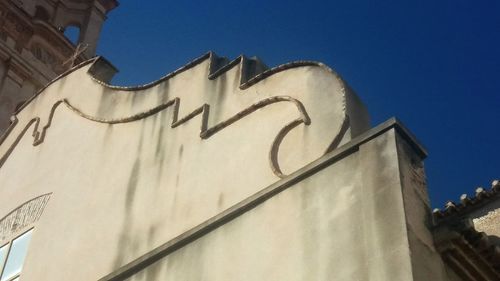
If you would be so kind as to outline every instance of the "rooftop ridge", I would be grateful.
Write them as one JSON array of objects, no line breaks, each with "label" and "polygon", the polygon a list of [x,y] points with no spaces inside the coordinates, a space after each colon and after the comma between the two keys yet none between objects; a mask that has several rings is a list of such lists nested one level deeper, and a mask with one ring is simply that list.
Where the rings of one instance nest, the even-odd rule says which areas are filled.
[{"label": "rooftop ridge", "polygon": [[135,91],[147,89],[155,86],[174,77],[179,74],[192,68],[208,59],[210,60],[209,65],[209,74],[207,78],[210,80],[216,79],[223,74],[237,66],[241,66],[240,81],[239,88],[243,90],[275,74],[289,69],[307,66],[314,66],[323,68],[340,79],[340,75],[331,68],[321,62],[304,60],[293,61],[269,68],[258,58],[248,58],[242,54],[230,62],[226,57],[219,57],[214,52],[210,51],[173,71],[151,82],[145,84],[133,86],[120,86],[112,85],[103,80],[94,70],[105,65],[117,72],[118,71],[108,60],[101,56],[97,56],[78,64],[57,76],[43,87],[34,95],[18,108],[12,115],[16,115],[20,112],[47,88],[54,83],[75,71],[92,63],[88,73],[94,81],[109,89],[128,91]]},{"label": "rooftop ridge", "polygon": [[459,216],[475,210],[480,207],[490,202],[500,198],[500,180],[493,180],[491,184],[491,188],[487,191],[485,188],[481,187],[476,188],[474,195],[470,197],[466,194],[461,194],[459,203],[452,202],[454,201],[449,201],[445,204],[443,209],[437,208],[433,210],[433,215],[436,220],[440,221],[450,217]]},{"label": "rooftop ridge", "polygon": [[[120,86],[112,85],[100,80],[98,77],[92,77],[95,81],[108,88],[113,89],[129,91],[134,91],[147,89],[168,80],[173,77],[196,66],[204,61],[209,60],[209,73],[207,79],[214,80],[235,67],[240,66],[241,68],[239,89],[246,89],[262,80],[279,72],[293,68],[305,66],[313,66],[322,67],[337,76],[340,76],[330,68],[324,64],[319,62],[306,60],[294,61],[282,64],[275,67],[269,68],[258,58],[249,58],[242,54],[230,62],[226,57],[219,57],[214,52],[210,51],[205,54],[191,61],[177,69],[151,82],[145,84],[133,86]],[[97,61],[103,59],[102,57],[97,57]]]}]

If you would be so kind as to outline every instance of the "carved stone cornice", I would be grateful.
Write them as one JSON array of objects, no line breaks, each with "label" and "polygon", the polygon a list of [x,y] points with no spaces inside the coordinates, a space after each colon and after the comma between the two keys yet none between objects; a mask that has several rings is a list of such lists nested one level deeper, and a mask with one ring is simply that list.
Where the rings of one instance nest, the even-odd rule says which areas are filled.
[{"label": "carved stone cornice", "polygon": [[49,71],[42,71],[42,69],[39,69],[33,65],[27,63],[21,56],[21,55],[15,52],[4,43],[0,41],[0,59],[6,62],[7,66],[19,75],[25,79],[31,77],[32,82],[38,87],[39,87],[51,80],[55,74],[50,75],[50,69],[45,69]]},{"label": "carved stone cornice", "polygon": [[492,242],[489,236],[482,232],[477,232],[470,220],[449,220],[437,226],[434,230],[434,237],[437,249],[440,253],[447,265],[466,281],[493,281],[500,280],[500,247]]},{"label": "carved stone cornice", "polygon": [[29,40],[33,34],[33,29],[30,23],[29,17],[17,7],[9,7],[4,4],[0,4],[0,12],[2,20],[0,20],[0,32],[13,39],[16,43],[15,47],[16,51],[21,52],[24,47],[28,44]]},{"label": "carved stone cornice", "polygon": [[[33,19],[27,14],[19,8],[3,2],[0,5],[0,33],[4,39],[8,37],[15,41],[15,52],[21,54],[24,48],[33,54],[35,58],[58,74],[65,70],[61,63],[75,51],[75,46],[65,37],[63,33],[58,30],[53,26],[45,22]],[[76,62],[78,63],[88,59],[83,53],[78,56]],[[41,40],[43,43],[39,44]]]}]

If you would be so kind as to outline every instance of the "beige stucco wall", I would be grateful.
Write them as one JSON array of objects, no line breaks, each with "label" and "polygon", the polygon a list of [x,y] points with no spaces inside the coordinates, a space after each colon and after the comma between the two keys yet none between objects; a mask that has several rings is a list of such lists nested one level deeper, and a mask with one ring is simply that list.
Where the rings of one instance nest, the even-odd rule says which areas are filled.
[{"label": "beige stucco wall", "polygon": [[[413,193],[415,185],[401,186],[401,166],[397,159],[407,152],[397,148],[396,131],[392,130],[360,146],[357,151],[337,161],[326,168],[266,201],[261,205],[167,256],[126,280],[329,280],[445,280],[443,265],[433,247],[431,238],[429,246],[412,236],[429,237],[430,233],[423,223],[423,217],[413,208],[421,206],[405,203],[405,193]],[[411,226],[409,216],[414,217]],[[420,231],[413,228],[423,227]]]},{"label": "beige stucco wall", "polygon": [[[134,89],[111,88],[91,78],[87,71],[98,72],[93,64],[85,64],[52,84],[18,113],[16,122],[0,141],[0,217],[40,194],[52,193],[42,215],[36,224],[21,280],[97,280],[172,240],[272,185],[280,184],[300,173],[305,174],[289,188],[159,261],[156,265],[133,278],[143,280],[200,280],[200,273],[207,280],[414,280],[442,280],[441,264],[428,265],[436,256],[425,222],[426,195],[416,178],[404,179],[407,171],[424,172],[401,164],[411,159],[420,163],[423,156],[418,147],[400,148],[396,127],[359,135],[369,127],[366,110],[337,74],[321,64],[290,65],[268,72],[267,77],[248,87],[242,87],[242,72],[247,70],[243,60],[220,73],[211,69],[215,58],[211,53],[185,69],[154,84]],[[209,128],[221,128],[209,136],[200,137],[200,125],[205,119]],[[176,97],[179,120],[185,116],[193,118],[172,129]],[[324,156],[333,141],[350,148],[338,156],[341,147]],[[272,163],[279,165],[285,175],[274,172]],[[423,276],[414,272],[421,267],[428,269]],[[282,100],[261,106],[264,102],[287,96]],[[422,198],[412,201],[414,191]],[[306,112],[311,123],[304,121]],[[306,172],[315,168],[318,173]]]}]

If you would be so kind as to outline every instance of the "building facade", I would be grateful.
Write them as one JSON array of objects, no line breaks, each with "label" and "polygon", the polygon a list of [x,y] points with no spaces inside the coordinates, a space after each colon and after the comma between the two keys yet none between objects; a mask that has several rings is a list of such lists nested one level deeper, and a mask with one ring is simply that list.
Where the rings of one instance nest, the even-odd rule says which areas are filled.
[{"label": "building facade", "polygon": [[[449,201],[443,209],[431,210],[427,190],[424,162],[427,153],[412,134],[395,118],[371,128],[367,108],[340,76],[324,64],[301,60],[269,69],[262,61],[241,56],[231,61],[209,52],[157,81],[138,87],[117,87],[108,84],[117,69],[103,58],[84,59],[93,55],[92,42],[97,42],[98,28],[87,32],[82,24],[79,42],[88,46],[70,61],[78,64],[66,71],[55,63],[49,75],[61,75],[41,87],[39,92],[17,108],[0,139],[0,281],[85,281],[90,280],[179,281],[262,280],[479,281],[500,281],[500,181],[493,181],[491,188],[478,188],[474,196],[463,195],[456,203]],[[2,2],[4,6],[37,18],[51,19],[49,27],[66,44],[59,27],[75,24],[72,17],[101,25],[106,12],[117,5],[112,1],[45,1],[53,6],[43,6],[45,10],[20,2]],[[3,42],[11,58],[4,63],[5,75],[0,98],[22,96],[23,87],[13,88],[11,61],[32,56],[30,46],[15,50],[17,43],[10,34]],[[66,17],[56,13],[69,9],[76,13]],[[1,116],[12,116],[4,106]],[[77,44],[73,44],[67,54],[75,51]],[[33,81],[30,73],[23,81]]]},{"label": "building facade", "polygon": [[[94,56],[101,29],[106,17],[106,13],[117,6],[118,2],[114,0],[85,1],[71,0],[1,0],[0,5],[0,132],[4,131],[10,123],[10,116],[20,105],[31,97],[40,89],[60,74],[72,67],[76,63],[86,60]],[[73,42],[65,36],[64,31],[68,28],[75,28],[77,39]]]}]

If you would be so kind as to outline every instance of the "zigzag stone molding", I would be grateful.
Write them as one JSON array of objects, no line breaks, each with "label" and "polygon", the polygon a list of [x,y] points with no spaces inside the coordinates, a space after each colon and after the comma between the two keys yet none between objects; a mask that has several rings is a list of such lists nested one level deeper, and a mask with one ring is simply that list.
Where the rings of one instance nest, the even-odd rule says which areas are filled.
[{"label": "zigzag stone molding", "polygon": [[[106,89],[124,92],[130,92],[134,95],[142,95],[141,91],[145,91],[169,82],[169,80],[187,71],[208,60],[208,80],[214,80],[223,75],[235,67],[239,65],[239,89],[244,90],[278,73],[296,68],[307,67],[318,67],[326,70],[337,77],[333,71],[320,63],[307,61],[301,61],[285,64],[269,69],[257,59],[251,59],[241,56],[229,63],[227,59],[217,57],[214,53],[210,52],[152,83],[134,87],[122,87],[109,85],[104,81],[109,79],[114,71],[104,59],[100,58],[93,59],[76,66],[53,81],[19,109],[12,118],[13,122],[6,132],[0,139],[0,147],[4,146],[3,155],[0,149],[0,168],[1,168],[26,132],[33,126],[32,137],[34,138],[33,145],[40,145],[45,139],[46,133],[50,126],[56,110],[63,104],[77,114],[82,117],[95,122],[111,124],[127,123],[143,119],[173,106],[173,118],[170,126],[174,128],[201,114],[202,118],[200,133],[201,139],[206,139],[230,125],[262,108],[272,104],[286,102],[294,104],[299,113],[299,117],[287,123],[277,134],[272,144],[268,154],[271,169],[278,178],[284,176],[278,157],[280,146],[289,132],[301,124],[309,127],[312,119],[301,99],[292,96],[265,94],[270,97],[261,99],[235,113],[234,115],[211,126],[209,122],[211,104],[204,102],[180,119],[181,97],[174,97],[154,106],[147,107],[140,111],[118,116],[108,116],[91,113],[76,102],[73,102],[74,97],[67,93],[63,93],[56,97],[48,114],[41,114],[21,123],[16,115],[20,114],[54,84],[60,83],[79,69],[88,68],[88,72],[95,83]],[[343,104],[342,120],[337,120],[337,126],[336,133],[323,151],[328,152],[336,148],[342,141],[353,125],[349,116],[348,100],[346,87],[342,84],[341,89]],[[365,124],[353,124],[358,127],[369,127]],[[16,137],[10,136],[15,133]]]},{"label": "zigzag stone molding", "polygon": [[[164,242],[192,234],[191,230],[208,221],[211,229],[245,212],[314,173],[342,172],[358,164],[365,159],[352,151],[360,147],[353,138],[363,133],[369,126],[365,108],[343,80],[330,69],[319,63],[298,62],[268,69],[258,60],[240,57],[231,63],[210,53],[153,83],[136,87],[117,87],[106,84],[113,71],[104,59],[98,58],[79,65],[53,82],[16,112],[12,125],[0,141],[0,191],[6,204],[0,209],[5,214],[26,200],[25,194],[57,194],[58,200],[51,203],[51,216],[44,217],[37,223],[36,238],[32,242],[26,264],[43,260],[45,251],[51,251],[51,264],[62,263],[69,259],[79,260],[81,264],[96,264],[91,276],[86,268],[77,265],[64,271],[49,267],[26,267],[22,278],[37,280],[58,276],[60,280],[71,280],[75,275],[84,280],[96,280],[112,268],[119,268]],[[280,207],[270,210],[267,223],[280,223],[279,216],[272,216],[283,209],[291,220],[296,220],[294,207],[309,208],[304,200],[316,184],[329,188],[342,184],[347,198],[362,175],[352,169],[347,178],[323,173],[317,183],[304,180],[299,192],[280,194],[286,197],[292,195],[293,208]],[[320,169],[340,159],[338,168],[331,170]],[[60,243],[61,239],[72,240],[72,250]],[[327,162],[321,162],[326,151],[330,151]],[[106,255],[93,255],[96,247]],[[315,217],[324,214],[316,213],[314,205],[310,205]],[[299,219],[306,223],[311,219],[307,216]],[[321,200],[329,205],[330,196]]]},{"label": "zigzag stone molding", "polygon": [[[172,106],[174,113],[171,127],[174,128],[188,121],[201,113],[202,119],[200,131],[200,138],[204,139],[208,138],[224,128],[259,109],[271,104],[281,102],[291,102],[296,106],[301,116],[287,124],[278,134],[273,143],[269,156],[271,168],[276,175],[280,177],[284,176],[280,168],[277,158],[280,143],[288,132],[300,124],[309,125],[311,121],[304,107],[301,102],[293,98],[285,96],[275,96],[258,102],[239,112],[234,116],[211,127],[208,127],[208,118],[210,110],[210,105],[204,104],[186,116],[179,119],[178,115],[179,113],[180,99],[176,98],[158,106],[148,111],[131,116],[117,119],[105,119],[94,117],[83,112],[72,105],[66,100],[62,100],[57,102],[53,105],[48,123],[40,130],[40,118],[34,118],[25,128],[13,146],[9,153],[0,159],[0,168],[21,138],[32,124],[34,124],[32,136],[34,137],[33,145],[35,146],[40,144],[44,141],[46,133],[52,122],[54,114],[59,105],[63,104],[77,114],[86,119],[100,123],[113,124],[133,122],[155,114]],[[14,124],[18,123],[16,118]]]}]

